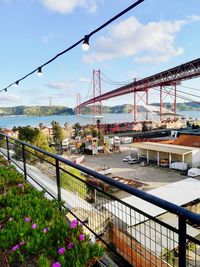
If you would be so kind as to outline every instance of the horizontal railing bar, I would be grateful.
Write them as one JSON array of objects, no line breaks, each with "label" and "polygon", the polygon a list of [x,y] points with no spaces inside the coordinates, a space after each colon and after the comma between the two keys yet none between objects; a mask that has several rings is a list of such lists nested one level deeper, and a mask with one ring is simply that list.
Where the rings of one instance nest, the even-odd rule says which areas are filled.
[{"label": "horizontal railing bar", "polygon": [[0,134],[2,135],[18,142],[25,145],[26,146],[36,150],[46,155],[56,159],[63,163],[64,163],[72,167],[88,174],[98,179],[116,187],[126,192],[136,196],[148,202],[166,210],[172,213],[183,216],[192,222],[194,222],[200,224],[200,215],[194,213],[179,206],[168,201],[162,199],[140,190],[114,180],[111,178],[102,174],[96,172],[83,166],[74,163],[50,152],[44,150],[35,146],[26,143],[26,142],[18,140],[3,133]]}]

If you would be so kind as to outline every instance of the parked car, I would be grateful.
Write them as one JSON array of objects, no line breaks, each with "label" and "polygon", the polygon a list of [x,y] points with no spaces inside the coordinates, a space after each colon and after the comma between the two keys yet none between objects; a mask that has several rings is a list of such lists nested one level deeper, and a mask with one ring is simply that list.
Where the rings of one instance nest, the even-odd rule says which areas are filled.
[{"label": "parked car", "polygon": [[125,161],[123,162],[127,162],[132,159],[131,156],[127,156],[121,160]]},{"label": "parked car", "polygon": [[145,161],[141,161],[143,162],[140,162],[140,166],[143,166],[141,167],[149,165],[149,163]]},{"label": "parked car", "polygon": [[131,159],[127,162],[130,164],[134,164],[139,163],[139,160],[134,158],[135,159]]}]

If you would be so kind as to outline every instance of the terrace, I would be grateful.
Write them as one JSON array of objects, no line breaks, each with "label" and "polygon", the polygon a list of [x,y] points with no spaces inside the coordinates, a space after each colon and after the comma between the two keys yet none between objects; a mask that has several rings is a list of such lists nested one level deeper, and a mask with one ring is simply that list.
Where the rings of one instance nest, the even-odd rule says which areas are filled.
[{"label": "terrace", "polygon": [[[73,163],[58,156],[26,143],[8,136],[4,134],[0,134],[1,140],[1,152],[12,164],[16,165],[18,170],[23,174],[24,181],[30,183],[39,190],[45,190],[45,197],[52,199],[57,199],[60,204],[59,208],[61,212],[66,211],[66,216],[70,222],[76,219],[83,224],[84,231],[90,235],[90,239],[98,242],[103,245],[107,254],[112,255],[112,259],[120,258],[124,261],[120,266],[177,266],[182,267],[191,266],[200,266],[200,242],[199,235],[200,215],[192,212],[184,208],[120,182],[80,165]],[[136,205],[132,202],[128,203],[116,197],[112,191],[105,192],[101,187],[87,182],[83,173],[104,182],[117,189],[125,192],[136,199],[135,203],[141,203],[141,200],[147,202],[156,209],[162,210],[161,214],[154,216],[146,206]],[[37,163],[45,164],[55,171],[50,179],[36,169]]]}]

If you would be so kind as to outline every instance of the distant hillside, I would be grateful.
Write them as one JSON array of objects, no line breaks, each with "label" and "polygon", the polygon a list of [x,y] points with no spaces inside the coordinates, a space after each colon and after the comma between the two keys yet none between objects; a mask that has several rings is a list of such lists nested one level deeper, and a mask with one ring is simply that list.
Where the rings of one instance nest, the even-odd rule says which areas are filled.
[{"label": "distant hillside", "polygon": [[[191,102],[188,102],[184,103],[177,103],[177,110],[181,111],[196,110],[200,110],[200,103]],[[173,107],[173,103],[165,102],[167,103],[163,103],[163,107],[167,109],[172,109]],[[155,106],[159,106],[161,104],[157,103],[152,103],[151,105]]]},{"label": "distant hillside", "polygon": [[62,106],[18,106],[14,107],[10,107],[0,108],[0,116],[18,115],[35,116],[39,116],[58,115],[73,115],[74,113],[73,109]]},{"label": "distant hillside", "polygon": [[[71,108],[66,107],[62,106],[17,106],[15,107],[8,107],[0,108],[0,116],[22,115],[29,116],[39,116],[60,115],[74,115],[74,110]],[[111,106],[113,107],[107,106],[102,106],[102,111],[104,114],[108,113],[112,113],[116,114],[121,113],[129,113],[133,112],[133,105],[129,104],[122,104],[124,105]],[[186,102],[188,103],[177,103],[177,110],[181,111],[186,110],[200,110],[200,104],[191,102]],[[157,103],[153,103],[147,107],[140,105],[137,106],[137,112],[151,112],[150,106],[154,106],[157,107],[161,104]],[[87,106],[81,109],[82,114],[93,114],[93,106],[91,105],[92,106]],[[168,110],[172,110],[173,108],[173,103],[163,103],[163,108],[164,108]],[[97,109],[96,107],[98,114],[98,106]]]}]

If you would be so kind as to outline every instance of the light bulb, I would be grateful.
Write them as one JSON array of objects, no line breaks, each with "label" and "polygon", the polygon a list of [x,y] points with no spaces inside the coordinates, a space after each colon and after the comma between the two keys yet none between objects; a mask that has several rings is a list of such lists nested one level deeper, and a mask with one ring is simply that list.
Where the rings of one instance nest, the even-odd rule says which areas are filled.
[{"label": "light bulb", "polygon": [[19,81],[16,81],[14,85],[14,87],[18,87],[19,83]]},{"label": "light bulb", "polygon": [[37,76],[40,77],[43,75],[42,68],[40,66],[38,69]]},{"label": "light bulb", "polygon": [[82,44],[82,48],[85,52],[86,51],[89,49],[89,36],[87,35],[85,35],[84,40]]}]

